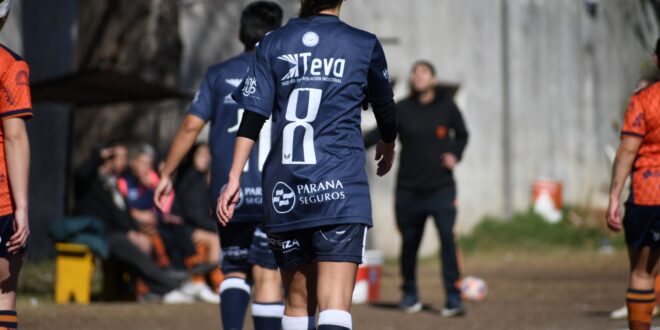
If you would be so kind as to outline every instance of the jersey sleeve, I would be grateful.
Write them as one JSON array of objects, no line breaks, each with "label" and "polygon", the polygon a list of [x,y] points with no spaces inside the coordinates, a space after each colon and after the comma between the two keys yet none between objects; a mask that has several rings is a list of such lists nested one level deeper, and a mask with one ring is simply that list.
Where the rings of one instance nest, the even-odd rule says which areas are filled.
[{"label": "jersey sleeve", "polygon": [[188,110],[187,109],[187,114],[193,115],[198,117],[205,121],[209,121],[212,118],[215,107],[213,105],[213,89],[212,84],[209,80],[209,74],[207,71],[199,88],[196,93],[194,98]]},{"label": "jersey sleeve", "polygon": [[276,91],[274,75],[272,73],[269,61],[262,47],[257,46],[254,52],[247,74],[237,89],[233,92],[232,97],[241,107],[247,110],[255,112],[269,118],[273,110]]},{"label": "jersey sleeve", "polygon": [[381,43],[377,40],[376,40],[371,59],[368,73],[367,90],[367,101],[373,104],[384,104],[392,101],[393,96],[392,88],[389,80],[389,76],[386,58]]},{"label": "jersey sleeve", "polygon": [[626,111],[621,134],[622,136],[626,135],[631,136],[644,137],[646,133],[645,121],[644,117],[644,113],[642,105],[640,101],[637,97],[633,96],[628,106]]},{"label": "jersey sleeve", "polygon": [[15,61],[10,67],[4,75],[1,82],[0,91],[0,117],[3,119],[18,117],[22,117],[29,118],[33,116],[29,83],[29,69],[26,61]]}]

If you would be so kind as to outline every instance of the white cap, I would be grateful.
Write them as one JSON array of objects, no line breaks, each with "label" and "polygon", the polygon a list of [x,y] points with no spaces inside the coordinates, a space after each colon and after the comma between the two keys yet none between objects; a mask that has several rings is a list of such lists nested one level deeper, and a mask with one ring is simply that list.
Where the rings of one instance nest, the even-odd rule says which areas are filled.
[{"label": "white cap", "polygon": [[0,0],[0,18],[5,18],[8,14],[10,10],[12,2],[12,0]]}]

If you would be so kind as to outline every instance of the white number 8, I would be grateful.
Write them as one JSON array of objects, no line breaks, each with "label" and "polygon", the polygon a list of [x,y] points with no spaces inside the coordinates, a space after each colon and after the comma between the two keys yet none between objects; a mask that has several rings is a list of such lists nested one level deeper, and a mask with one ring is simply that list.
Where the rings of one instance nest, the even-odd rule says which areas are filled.
[{"label": "white number 8", "polygon": [[[316,118],[320,107],[322,96],[322,89],[299,88],[293,90],[289,98],[285,118],[289,123],[284,127],[283,136],[283,147],[282,164],[289,165],[312,165],[317,163],[314,145],[314,129],[311,124]],[[304,128],[303,145],[303,159],[300,161],[294,161],[293,153],[294,137],[296,129],[300,127]],[[298,118],[297,111],[299,96],[301,91],[309,93],[309,99],[307,107],[307,115],[303,118]]]}]

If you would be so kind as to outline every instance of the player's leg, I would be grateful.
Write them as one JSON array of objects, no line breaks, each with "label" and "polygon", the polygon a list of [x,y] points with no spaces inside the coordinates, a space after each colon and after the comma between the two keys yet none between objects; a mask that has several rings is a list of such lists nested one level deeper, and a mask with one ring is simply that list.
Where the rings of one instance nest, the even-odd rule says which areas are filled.
[{"label": "player's leg", "polygon": [[16,255],[0,257],[0,329],[5,330],[16,329],[18,323],[16,309],[16,293],[18,282],[19,273],[23,263],[25,254],[21,253]]},{"label": "player's leg", "polygon": [[315,329],[315,316],[317,308],[316,288],[317,278],[317,269],[315,264],[309,263],[290,270],[281,270],[282,281],[285,294],[285,308],[284,315],[282,319],[282,330],[310,330]]},{"label": "player's leg", "polygon": [[316,292],[317,274],[316,265],[312,263],[313,255],[312,247],[313,230],[299,230],[286,233],[268,234],[268,243],[281,273],[282,283],[285,295],[284,300],[285,309],[281,324],[283,330],[302,330],[315,329],[315,316],[317,308]]},{"label": "player's leg", "polygon": [[446,295],[446,301],[442,313],[443,316],[448,317],[464,315],[465,313],[461,299],[461,293],[459,288],[460,274],[460,269],[458,259],[458,251],[455,243],[454,228],[457,212],[455,203],[456,193],[455,188],[449,188],[438,191],[433,197],[433,217],[441,242],[441,255],[443,281]]},{"label": "player's leg", "polygon": [[272,251],[270,250],[266,234],[258,228],[255,231],[250,252],[249,262],[252,266],[253,297],[252,310],[252,314],[255,330],[280,330],[284,313],[284,307],[282,283],[282,278],[278,270],[277,264]]},{"label": "player's leg", "polygon": [[317,298],[320,311],[318,325],[318,330],[341,330],[352,329],[352,319],[350,311],[358,266],[362,261],[365,247],[367,230],[366,226],[358,224],[349,224],[322,228],[315,232],[314,245],[318,262],[318,271]]},{"label": "player's leg", "polygon": [[646,246],[640,250],[634,249],[630,249],[631,272],[628,291],[626,296],[627,300],[629,327],[632,330],[650,329],[653,310],[655,305],[654,281],[658,271],[658,251],[653,251],[650,247]]},{"label": "player's leg", "polygon": [[358,264],[350,262],[318,262],[318,278],[317,291],[319,308],[320,312],[318,326],[318,330],[341,330],[352,329],[352,318],[350,312],[353,291],[357,272]]},{"label": "player's leg", "polygon": [[417,260],[418,251],[422,240],[425,225],[428,213],[420,206],[420,199],[411,191],[398,190],[396,200],[396,209],[397,225],[401,234],[402,242],[400,258],[400,270],[403,281],[402,287],[403,295],[399,308],[407,312],[418,312],[423,308],[419,298],[416,280]]},{"label": "player's leg", "polygon": [[654,283],[658,265],[658,248],[652,234],[660,230],[656,215],[656,208],[627,204],[623,223],[626,241],[628,247],[630,263],[630,271],[629,288],[626,296],[628,312],[628,318],[631,330],[644,329],[650,329],[652,314],[655,304]]},{"label": "player's leg", "polygon": [[250,269],[248,262],[249,250],[255,225],[248,223],[231,223],[226,227],[218,226],[218,230],[220,237],[222,261],[221,262],[221,267],[225,277],[220,286],[220,295],[221,299],[220,308],[223,329],[229,330],[242,329],[245,317],[250,300],[251,294],[251,287],[247,281],[248,273]]}]

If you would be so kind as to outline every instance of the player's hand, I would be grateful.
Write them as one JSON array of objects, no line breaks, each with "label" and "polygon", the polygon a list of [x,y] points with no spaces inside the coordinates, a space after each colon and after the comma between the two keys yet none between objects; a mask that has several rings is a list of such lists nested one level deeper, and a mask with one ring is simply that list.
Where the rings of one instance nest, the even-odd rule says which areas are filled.
[{"label": "player's hand", "polygon": [[453,170],[456,165],[457,165],[458,161],[457,157],[453,154],[451,153],[445,153],[441,155],[442,160],[442,164],[445,168],[449,170]]},{"label": "player's hand", "polygon": [[238,180],[234,180],[230,179],[228,183],[224,186],[221,194],[218,200],[217,208],[217,216],[219,221],[221,225],[226,226],[233,216],[236,204],[237,204],[240,196],[240,184]]},{"label": "player's hand", "polygon": [[155,190],[154,195],[154,202],[157,207],[162,213],[164,208],[164,204],[168,197],[172,194],[173,188],[173,184],[171,178],[168,176],[162,176]]},{"label": "player's hand", "polygon": [[622,231],[622,225],[621,206],[619,201],[611,198],[608,207],[606,216],[607,220],[607,224],[609,229],[615,232]]},{"label": "player's hand", "polygon": [[13,228],[15,232],[7,243],[9,254],[15,254],[20,253],[26,245],[30,233],[29,226],[28,213],[26,211],[16,210],[14,217]]},{"label": "player's hand", "polygon": [[378,163],[377,164],[377,176],[383,176],[388,173],[391,169],[393,165],[395,158],[395,143],[386,143],[380,140],[377,145],[376,150],[376,154],[375,159]]}]

